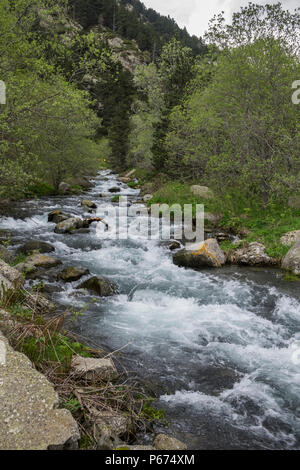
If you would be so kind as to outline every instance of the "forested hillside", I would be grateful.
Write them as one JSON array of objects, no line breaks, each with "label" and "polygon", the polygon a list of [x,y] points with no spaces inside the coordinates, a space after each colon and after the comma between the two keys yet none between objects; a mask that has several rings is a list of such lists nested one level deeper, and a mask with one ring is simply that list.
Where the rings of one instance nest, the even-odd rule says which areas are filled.
[{"label": "forested hillside", "polygon": [[77,20],[84,28],[100,25],[130,40],[135,40],[142,51],[148,51],[151,55],[153,61],[159,56],[163,45],[175,36],[178,39],[185,45],[189,47],[193,50],[194,55],[199,54],[205,47],[203,41],[195,36],[190,36],[185,28],[181,29],[172,18],[163,16],[152,9],[148,9],[141,1],[137,0],[69,0],[70,5],[73,18]]},{"label": "forested hillside", "polygon": [[[280,4],[261,6],[251,4],[234,15],[232,24],[228,26],[222,16],[216,17],[209,26],[205,46],[178,28],[174,21],[147,9],[138,0],[111,2],[100,0],[59,0],[0,0],[0,73],[7,86],[7,105],[1,107],[1,198],[29,194],[31,189],[46,181],[57,191],[60,181],[83,171],[87,173],[96,171],[100,161],[108,160],[109,166],[119,171],[133,166],[152,173],[163,172],[168,179],[182,182],[203,180],[221,192],[241,191],[245,198],[257,199],[264,208],[273,200],[285,200],[299,190],[300,150],[299,118],[300,107],[292,103],[292,83],[300,77],[299,46],[300,13],[284,11]],[[200,43],[199,54],[195,54]]]}]

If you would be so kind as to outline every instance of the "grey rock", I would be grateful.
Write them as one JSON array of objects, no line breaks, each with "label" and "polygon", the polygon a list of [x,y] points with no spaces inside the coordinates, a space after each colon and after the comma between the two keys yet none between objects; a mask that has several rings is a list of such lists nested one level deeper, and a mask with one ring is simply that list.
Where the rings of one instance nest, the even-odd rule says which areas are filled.
[{"label": "grey rock", "polygon": [[282,268],[289,271],[293,272],[296,275],[300,275],[300,241],[299,241],[292,247],[284,258],[282,262]]},{"label": "grey rock", "polygon": [[214,194],[212,190],[205,186],[196,185],[192,185],[190,189],[192,194],[200,198],[207,199],[212,199],[214,198]]},{"label": "grey rock", "polygon": [[63,263],[57,258],[56,258],[42,254],[36,253],[28,257],[25,264],[30,266],[34,266],[36,268],[50,269],[59,265]]},{"label": "grey rock", "polygon": [[282,236],[280,240],[283,245],[287,246],[291,246],[297,242],[300,242],[300,230],[296,230],[289,232]]},{"label": "grey rock", "polygon": [[77,424],[68,410],[58,409],[59,403],[58,395],[48,380],[34,368],[26,356],[13,350],[0,332],[0,342],[6,349],[5,364],[0,365],[0,450],[48,450],[77,449],[80,436]]},{"label": "grey rock", "polygon": [[157,450],[187,450],[187,446],[183,443],[175,438],[168,436],[164,434],[160,434],[158,435],[157,435],[153,443],[153,447]]},{"label": "grey rock", "polygon": [[48,214],[48,222],[52,222],[57,224],[66,220],[70,219],[72,216],[59,210],[54,210]]},{"label": "grey rock", "polygon": [[67,183],[63,182],[61,182],[58,189],[61,194],[66,194],[71,190],[71,186]]},{"label": "grey rock", "polygon": [[85,199],[81,201],[81,206],[91,209],[96,209],[97,207],[97,205],[93,202],[89,200]]},{"label": "grey rock", "polygon": [[248,246],[240,248],[233,252],[228,254],[227,261],[228,263],[241,265],[254,266],[274,266],[278,264],[278,260],[271,257],[267,255],[265,246],[263,244],[256,242],[251,242]]},{"label": "grey rock", "polygon": [[104,277],[99,277],[95,276],[85,281],[76,288],[79,289],[86,289],[100,296],[101,297],[107,297],[115,295],[117,292],[117,286],[112,282],[108,279]]},{"label": "grey rock", "polygon": [[65,268],[64,268],[60,275],[60,277],[63,281],[68,282],[72,282],[77,281],[82,277],[90,273],[88,269],[79,268],[75,267],[67,267]]},{"label": "grey rock", "polygon": [[71,367],[72,374],[77,377],[83,377],[87,379],[92,381],[96,380],[109,381],[116,378],[118,375],[116,368],[111,358],[87,358],[79,356],[74,356],[72,360]]},{"label": "grey rock", "polygon": [[23,245],[19,247],[17,251],[18,253],[22,253],[26,255],[28,255],[36,251],[40,253],[50,253],[55,251],[55,248],[50,244],[42,241],[30,240]]},{"label": "grey rock", "polygon": [[5,297],[8,292],[21,288],[24,284],[25,280],[23,276],[17,269],[13,268],[4,262],[5,261],[0,260],[0,299]]},{"label": "grey rock", "polygon": [[55,233],[60,234],[71,233],[79,229],[83,228],[83,220],[79,218],[70,218],[57,224],[55,228]]}]

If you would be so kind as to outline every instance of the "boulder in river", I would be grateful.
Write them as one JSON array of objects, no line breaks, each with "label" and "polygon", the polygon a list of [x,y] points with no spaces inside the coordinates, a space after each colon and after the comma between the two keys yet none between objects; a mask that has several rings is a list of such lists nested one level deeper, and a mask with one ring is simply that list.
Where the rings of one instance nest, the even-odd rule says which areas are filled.
[{"label": "boulder in river", "polygon": [[177,439],[164,434],[160,434],[158,435],[157,435],[153,443],[155,450],[180,450],[184,451],[187,450],[187,446],[183,443]]},{"label": "boulder in river", "polygon": [[300,241],[299,241],[292,247],[284,258],[282,262],[282,268],[286,270],[290,271],[296,275],[300,275]]},{"label": "boulder in river", "polygon": [[185,249],[180,251],[176,253],[173,257],[174,264],[184,267],[194,268],[211,267],[218,268],[225,264],[226,258],[218,243],[216,239],[209,239],[203,242],[191,245],[189,250]]},{"label": "boulder in river", "polygon": [[80,356],[74,356],[71,363],[71,371],[73,376],[79,377],[83,377],[88,380],[93,381],[99,380],[104,381],[109,381],[113,379],[117,378],[118,374],[117,370],[111,358],[88,358]]},{"label": "boulder in river", "polygon": [[76,288],[79,289],[87,289],[87,290],[100,296],[101,297],[107,297],[115,295],[117,292],[117,286],[112,282],[108,279],[104,277],[99,277],[95,276],[85,281]]},{"label": "boulder in river", "polygon": [[60,234],[71,233],[79,229],[83,228],[83,220],[79,218],[70,218],[68,219],[63,221],[57,224],[55,228],[55,233]]},{"label": "boulder in river", "polygon": [[278,260],[269,256],[266,252],[266,247],[262,244],[257,242],[253,242],[248,245],[228,254],[227,261],[232,264],[242,265],[249,266],[274,266],[278,264]]},{"label": "boulder in river", "polygon": [[192,194],[200,198],[206,199],[212,199],[214,198],[214,194],[212,190],[206,186],[194,185],[190,188]]},{"label": "boulder in river", "polygon": [[72,216],[69,214],[65,213],[60,210],[54,210],[48,214],[48,222],[52,222],[57,224],[71,218]]},{"label": "boulder in river", "polygon": [[113,187],[109,189],[109,192],[112,193],[118,193],[122,190],[121,189],[120,187]]},{"label": "boulder in river", "polygon": [[64,268],[60,275],[60,277],[63,281],[68,282],[72,282],[77,281],[82,277],[90,273],[88,269],[73,267],[67,267],[65,268]]},{"label": "boulder in river", "polygon": [[81,201],[81,206],[84,207],[91,209],[96,209],[97,207],[97,205],[93,202],[89,200],[85,199]]},{"label": "boulder in river", "polygon": [[55,248],[50,244],[42,241],[30,240],[29,241],[19,247],[17,251],[18,253],[22,253],[26,255],[28,255],[36,251],[40,253],[50,253],[55,251]]},{"label": "boulder in river", "polygon": [[28,257],[26,261],[26,265],[33,266],[36,268],[50,269],[59,265],[63,263],[57,258],[48,256],[47,256],[43,254],[36,253]]},{"label": "boulder in river", "polygon": [[71,187],[68,183],[62,182],[61,182],[58,189],[60,193],[64,195],[70,192],[71,188]]}]

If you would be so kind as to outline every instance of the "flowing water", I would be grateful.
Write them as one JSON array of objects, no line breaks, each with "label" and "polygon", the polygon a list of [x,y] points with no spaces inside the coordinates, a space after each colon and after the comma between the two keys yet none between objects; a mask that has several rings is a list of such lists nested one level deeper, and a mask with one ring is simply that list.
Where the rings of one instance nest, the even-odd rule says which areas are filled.
[{"label": "flowing water", "polygon": [[[88,306],[76,320],[71,316],[67,321],[69,327],[93,343],[111,350],[123,349],[119,361],[131,375],[154,390],[158,397],[157,406],[164,409],[173,434],[187,443],[190,449],[300,449],[300,294],[298,284],[284,282],[280,271],[225,267],[220,270],[192,270],[176,267],[172,262],[172,254],[162,243],[134,237],[124,240],[100,240],[96,225],[92,227],[90,234],[58,235],[54,233],[54,224],[47,223],[47,213],[56,208],[81,216],[85,212],[80,206],[81,197],[73,196],[26,201],[12,211],[12,216],[0,218],[0,229],[12,229],[14,243],[19,244],[31,238],[50,242],[56,247],[56,254],[64,264],[87,267],[92,274],[106,276],[119,285],[119,294],[112,298],[74,297],[74,289],[79,283],[65,284],[52,280],[53,298],[63,309],[72,305],[78,310],[86,301]],[[120,193],[133,201],[138,198],[138,191],[117,182],[116,176],[105,170],[96,179],[94,188],[85,196],[98,203],[98,212],[112,205],[111,197],[99,199],[99,193],[105,193],[113,186],[120,185]]]}]

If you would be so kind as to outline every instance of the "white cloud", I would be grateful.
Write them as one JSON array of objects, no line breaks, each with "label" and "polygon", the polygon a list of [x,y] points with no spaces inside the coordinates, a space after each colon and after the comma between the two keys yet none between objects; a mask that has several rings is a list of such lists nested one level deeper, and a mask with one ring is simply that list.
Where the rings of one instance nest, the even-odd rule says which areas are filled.
[{"label": "white cloud", "polygon": [[[169,0],[165,1],[161,0],[142,0],[146,6],[155,10],[164,15],[169,15],[174,18],[181,27],[186,26],[189,32],[198,36],[202,36],[206,30],[210,19],[216,14],[224,11],[228,21],[230,21],[233,12],[238,11],[241,6],[246,6],[249,2],[249,0]],[[282,3],[285,8],[292,10],[299,6],[299,0],[283,0]],[[253,0],[253,3],[265,4],[268,3],[277,3],[279,0]]]}]

